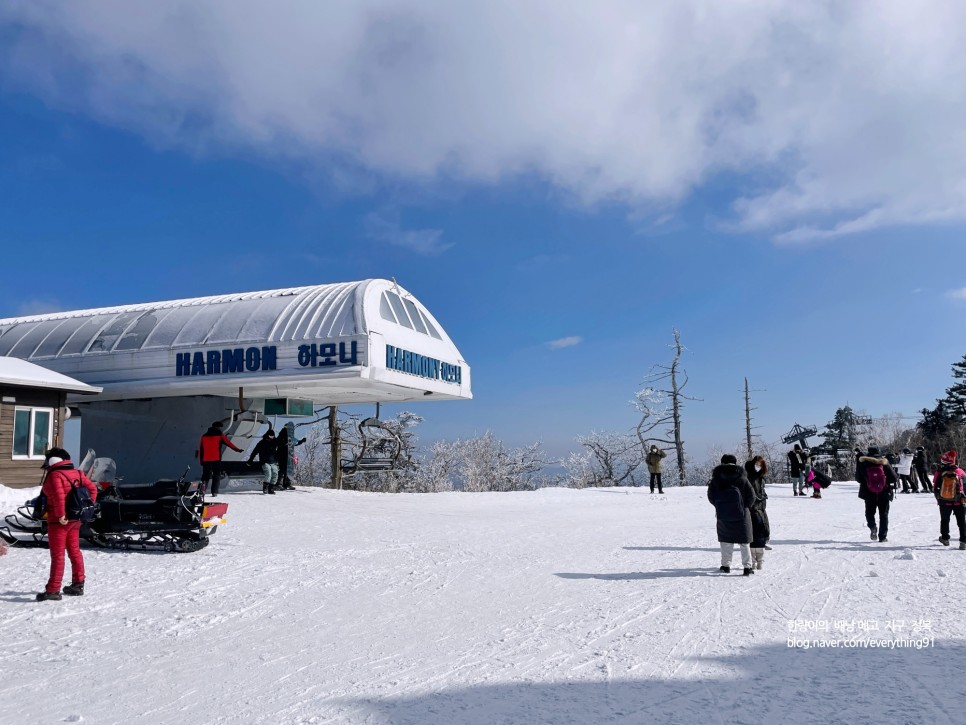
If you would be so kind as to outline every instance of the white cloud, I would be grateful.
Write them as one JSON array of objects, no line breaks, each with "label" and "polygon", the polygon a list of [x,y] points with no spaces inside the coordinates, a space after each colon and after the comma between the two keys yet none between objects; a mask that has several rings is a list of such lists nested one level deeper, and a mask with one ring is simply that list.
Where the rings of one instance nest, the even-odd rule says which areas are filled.
[{"label": "white cloud", "polygon": [[570,336],[550,341],[546,344],[552,349],[560,349],[577,345],[583,343],[583,338],[578,336]]},{"label": "white cloud", "polygon": [[[417,184],[494,183],[518,174],[538,174],[581,202],[617,201],[660,218],[708,180],[728,179],[736,229],[771,234],[784,244],[832,238],[893,225],[966,221],[966,26],[966,4],[958,0],[785,2],[614,2],[561,4],[547,0],[437,3],[420,0],[361,0],[349,3],[172,0],[164,3],[130,3],[124,0],[12,0],[0,6],[0,83],[41,95],[46,101],[139,132],[158,146],[180,146],[198,153],[250,152],[305,162],[343,180],[379,178]],[[412,244],[435,248],[429,236]]]},{"label": "white cloud", "polygon": [[62,311],[65,309],[61,303],[53,299],[45,299],[37,298],[22,301],[18,306],[17,313],[13,316],[30,316]]},{"label": "white cloud", "polygon": [[365,227],[367,235],[371,238],[401,247],[422,255],[431,256],[438,255],[455,245],[442,242],[443,231],[439,229],[428,228],[420,229],[402,229],[398,211],[394,209],[388,209],[381,212],[368,214],[365,219]]},{"label": "white cloud", "polygon": [[966,300],[966,287],[955,290],[952,290],[946,293],[947,297],[958,300]]}]

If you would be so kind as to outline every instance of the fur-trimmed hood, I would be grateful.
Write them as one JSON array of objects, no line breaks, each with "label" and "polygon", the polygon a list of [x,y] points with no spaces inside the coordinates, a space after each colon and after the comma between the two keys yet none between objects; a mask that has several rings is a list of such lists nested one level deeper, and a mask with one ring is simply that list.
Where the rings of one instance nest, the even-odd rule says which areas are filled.
[{"label": "fur-trimmed hood", "polygon": [[860,462],[869,465],[888,465],[888,460],[883,457],[866,456],[862,456],[857,460]]}]

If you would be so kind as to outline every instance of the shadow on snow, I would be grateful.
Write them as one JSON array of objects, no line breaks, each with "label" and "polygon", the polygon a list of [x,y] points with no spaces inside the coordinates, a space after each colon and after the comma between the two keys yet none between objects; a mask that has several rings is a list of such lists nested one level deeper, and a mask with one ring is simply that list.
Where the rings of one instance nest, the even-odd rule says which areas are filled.
[{"label": "shadow on snow", "polygon": [[[962,722],[961,700],[966,688],[958,683],[952,687],[930,687],[966,667],[966,646],[957,642],[940,642],[922,649],[804,648],[783,643],[752,647],[733,655],[718,657],[694,655],[664,660],[665,653],[654,653],[654,668],[659,674],[652,679],[623,680],[493,683],[413,696],[342,700],[343,704],[376,720],[394,725],[444,723],[483,725],[519,723],[649,723],[692,724],[710,721],[722,723],[843,723],[877,725],[884,723],[947,725]],[[676,670],[686,661],[702,672],[687,680],[665,679],[660,673]],[[601,652],[597,672],[607,671],[607,652]],[[899,672],[909,686],[897,685],[894,678]],[[853,636],[838,634],[843,641]]]}]

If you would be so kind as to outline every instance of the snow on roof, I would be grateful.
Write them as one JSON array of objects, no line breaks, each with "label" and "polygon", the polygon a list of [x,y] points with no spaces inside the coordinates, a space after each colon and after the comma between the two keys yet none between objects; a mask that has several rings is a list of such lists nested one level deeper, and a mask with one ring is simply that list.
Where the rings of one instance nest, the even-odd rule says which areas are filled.
[{"label": "snow on roof", "polygon": [[102,388],[89,385],[75,379],[21,359],[9,357],[0,357],[0,384],[37,388],[45,388],[77,393],[87,393],[94,394],[102,392]]}]

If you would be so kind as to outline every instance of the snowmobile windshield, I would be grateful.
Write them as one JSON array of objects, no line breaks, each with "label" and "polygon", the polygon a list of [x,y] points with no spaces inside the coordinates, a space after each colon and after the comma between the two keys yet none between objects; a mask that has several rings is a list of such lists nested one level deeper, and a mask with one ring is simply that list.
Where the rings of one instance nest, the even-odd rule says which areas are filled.
[{"label": "snowmobile windshield", "polygon": [[96,483],[107,484],[114,484],[116,477],[116,465],[114,460],[110,458],[96,458],[92,463],[90,472],[86,474],[90,480]]},{"label": "snowmobile windshield", "polygon": [[96,455],[93,449],[88,449],[80,463],[76,468],[90,478],[91,478],[91,471],[94,465],[96,459]]}]

